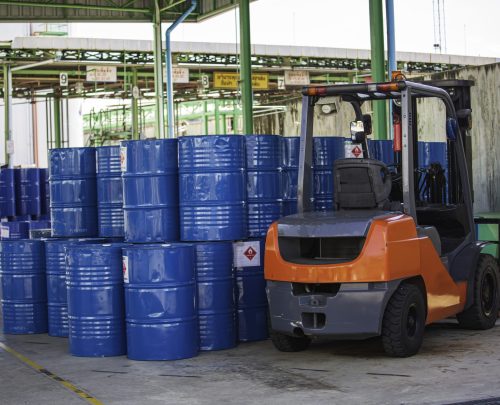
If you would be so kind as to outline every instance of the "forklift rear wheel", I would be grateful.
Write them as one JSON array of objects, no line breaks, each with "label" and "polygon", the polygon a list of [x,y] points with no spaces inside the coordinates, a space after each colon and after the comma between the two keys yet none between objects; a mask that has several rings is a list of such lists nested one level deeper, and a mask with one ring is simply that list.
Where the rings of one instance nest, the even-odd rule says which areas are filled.
[{"label": "forklift rear wheel", "polygon": [[295,352],[302,351],[308,348],[311,340],[307,336],[295,337],[291,336],[275,331],[270,332],[271,339],[274,345],[279,351],[286,352]]},{"label": "forklift rear wheel", "polygon": [[382,329],[382,339],[385,352],[389,355],[395,357],[408,357],[416,354],[419,350],[422,344],[425,325],[425,302],[422,292],[416,285],[410,284],[401,284],[388,302],[384,315]]},{"label": "forklift rear wheel", "polygon": [[497,261],[490,255],[482,254],[479,259],[476,270],[474,283],[473,302],[471,306],[457,316],[460,327],[468,329],[481,330],[489,329],[494,326],[498,316],[499,308],[499,269]]}]

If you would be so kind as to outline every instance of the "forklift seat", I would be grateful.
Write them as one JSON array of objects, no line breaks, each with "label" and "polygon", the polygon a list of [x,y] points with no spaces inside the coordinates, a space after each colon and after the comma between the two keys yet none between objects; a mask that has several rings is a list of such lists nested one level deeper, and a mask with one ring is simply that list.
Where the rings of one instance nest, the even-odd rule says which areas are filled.
[{"label": "forklift seat", "polygon": [[390,194],[392,185],[391,175],[385,164],[378,160],[365,158],[361,159],[349,158],[339,159],[334,162],[334,186],[335,202],[337,209],[382,209],[390,204],[388,198]]}]

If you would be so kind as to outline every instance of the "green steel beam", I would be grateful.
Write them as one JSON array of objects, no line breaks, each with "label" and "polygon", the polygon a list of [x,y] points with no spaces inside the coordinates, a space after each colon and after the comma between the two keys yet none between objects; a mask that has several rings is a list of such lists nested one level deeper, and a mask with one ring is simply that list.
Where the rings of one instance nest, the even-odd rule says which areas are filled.
[{"label": "green steel beam", "polygon": [[19,7],[31,7],[46,8],[67,9],[71,9],[76,10],[80,9],[85,10],[99,10],[104,11],[127,12],[138,13],[151,14],[151,10],[147,8],[137,8],[113,6],[90,5],[86,4],[74,4],[52,3],[45,2],[13,1],[6,1],[0,0],[0,5],[14,6]]},{"label": "green steel beam", "polygon": [[239,7],[240,29],[240,76],[241,94],[243,113],[243,132],[246,134],[253,134],[253,105],[252,82],[251,38],[250,31],[250,19],[249,0],[239,0]]},{"label": "green steel beam", "polygon": [[53,102],[53,112],[54,128],[54,132],[55,148],[60,148],[61,146],[61,101],[59,97],[54,97]]},{"label": "green steel beam", "polygon": [[[384,50],[384,32],[383,11],[382,0],[369,0],[370,28],[371,50],[371,59],[372,77],[374,82],[382,82],[386,80],[385,75]],[[386,101],[373,101],[374,131],[374,139],[387,139],[388,135],[387,130],[387,114]]]}]

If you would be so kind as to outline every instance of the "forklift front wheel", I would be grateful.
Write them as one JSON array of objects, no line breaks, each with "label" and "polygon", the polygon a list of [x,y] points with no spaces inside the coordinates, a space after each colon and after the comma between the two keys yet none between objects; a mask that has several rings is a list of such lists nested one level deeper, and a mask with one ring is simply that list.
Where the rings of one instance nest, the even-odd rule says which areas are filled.
[{"label": "forklift front wheel", "polygon": [[308,348],[310,344],[311,340],[307,336],[295,337],[291,336],[275,331],[270,332],[271,339],[274,345],[279,351],[286,352],[295,352],[302,351]]},{"label": "forklift front wheel", "polygon": [[467,309],[456,316],[460,327],[467,329],[483,330],[492,328],[495,324],[498,316],[499,306],[499,270],[497,261],[491,255],[481,254],[477,266],[475,274],[473,297],[473,304]]},{"label": "forklift front wheel", "polygon": [[389,301],[384,314],[382,329],[382,339],[385,352],[389,355],[395,357],[408,357],[416,354],[419,350],[422,344],[425,325],[425,301],[421,290],[416,285],[403,283],[397,289]]}]

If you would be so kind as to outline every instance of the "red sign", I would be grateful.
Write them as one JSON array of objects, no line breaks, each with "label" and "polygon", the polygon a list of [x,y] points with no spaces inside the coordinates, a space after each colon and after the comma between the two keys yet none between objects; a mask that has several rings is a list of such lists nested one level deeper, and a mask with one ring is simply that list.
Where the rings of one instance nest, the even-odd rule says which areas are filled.
[{"label": "red sign", "polygon": [[355,146],[352,150],[352,154],[357,158],[362,154],[362,150],[358,147],[360,146]]},{"label": "red sign", "polygon": [[253,247],[248,247],[243,254],[251,261],[256,255],[257,254],[255,250],[255,249],[251,248]]}]

